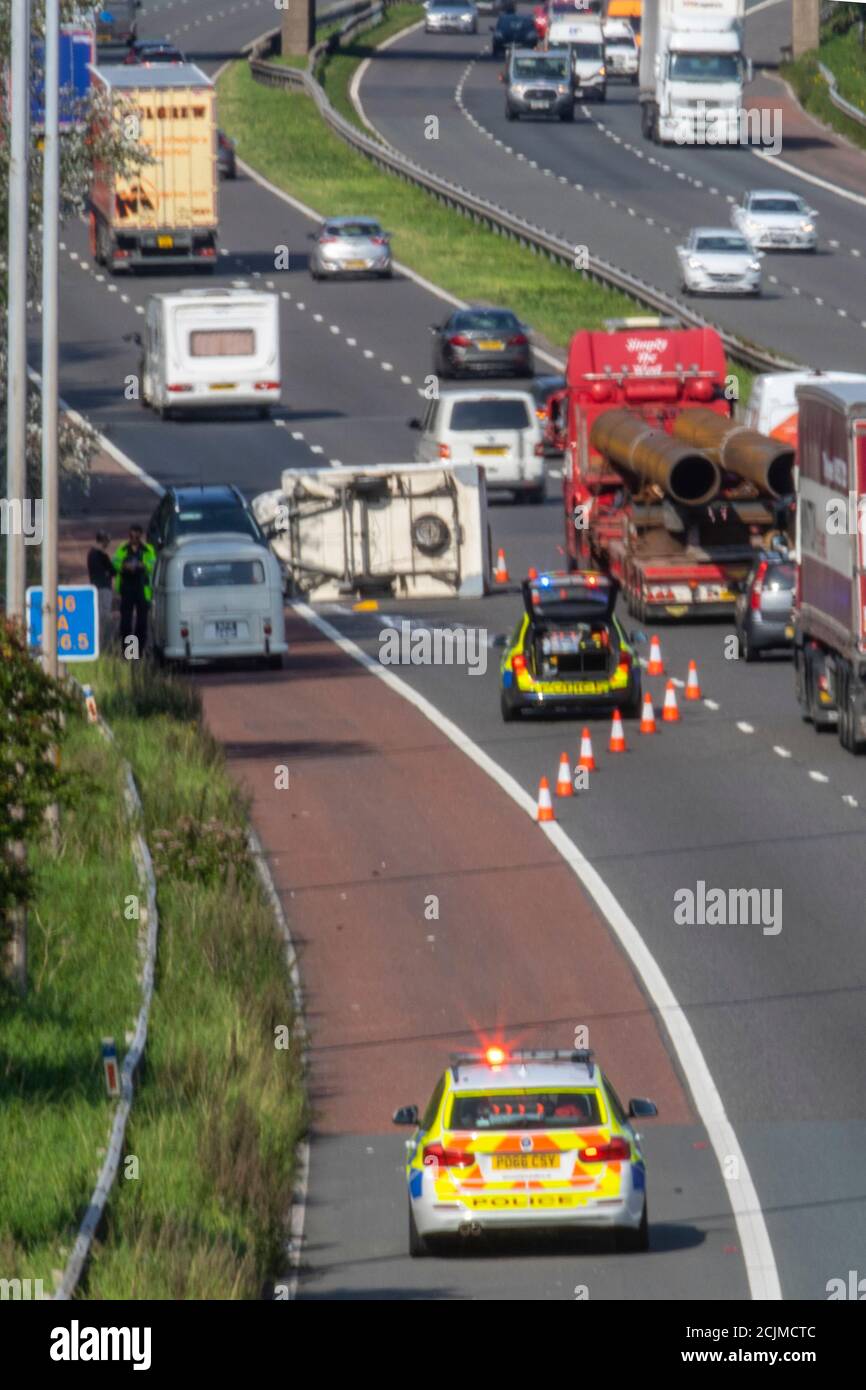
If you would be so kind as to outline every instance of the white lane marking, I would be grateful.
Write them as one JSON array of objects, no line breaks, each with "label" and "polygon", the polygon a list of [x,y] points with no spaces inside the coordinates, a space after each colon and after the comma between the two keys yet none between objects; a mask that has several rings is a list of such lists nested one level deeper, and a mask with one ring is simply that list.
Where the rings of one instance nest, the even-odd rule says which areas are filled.
[{"label": "white lane marking", "polygon": [[773,745],[773,751],[780,757],[786,759],[793,757],[791,751],[779,745]]},{"label": "white lane marking", "polygon": [[811,770],[807,773],[810,779],[818,783],[825,783],[829,782],[829,777],[825,774],[816,770]]},{"label": "white lane marking", "polygon": [[755,156],[811,184],[829,191],[841,198],[866,206],[866,196],[851,192],[829,181],[803,171],[796,166],[764,152],[752,148],[751,153]]},{"label": "white lane marking", "polygon": [[[752,1298],[756,1300],[782,1300],[780,1281],[760,1201],[740,1143],[724,1109],[723,1101],[686,1015],[640,933],[599,874],[560,826],[554,822],[540,827],[600,909],[632,963],[667,1030],[722,1172],[733,1154],[738,1160],[739,1181],[725,1184],[736,1225]],[[426,698],[371,657],[308,606],[297,602],[293,610],[415,708],[483,771],[534,821],[536,810],[535,797],[528,794],[520,784]]]},{"label": "white lane marking", "polygon": [[718,703],[710,699],[706,698],[703,700],[703,704],[709,709],[713,711],[718,711],[720,707]]},{"label": "white lane marking", "polygon": [[844,794],[842,797],[843,803],[851,807],[856,808],[859,806],[858,800],[850,794]]},{"label": "white lane marking", "polygon": [[303,440],[304,437],[303,432],[297,431],[292,431],[292,438],[296,440]]},{"label": "white lane marking", "polygon": [[744,721],[738,721],[736,726],[738,730],[746,734],[750,734],[754,733],[754,727],[750,724]]},{"label": "white lane marking", "polygon": [[322,454],[324,451],[322,446],[314,445],[309,445],[310,452],[314,454]]}]

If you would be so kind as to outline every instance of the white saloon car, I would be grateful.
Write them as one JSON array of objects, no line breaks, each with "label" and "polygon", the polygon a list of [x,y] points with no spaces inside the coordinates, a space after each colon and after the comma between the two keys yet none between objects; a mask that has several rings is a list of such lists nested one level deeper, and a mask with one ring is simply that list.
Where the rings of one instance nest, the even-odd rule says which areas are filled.
[{"label": "white saloon car", "polygon": [[441,392],[439,399],[430,401],[424,419],[410,421],[410,427],[420,430],[415,462],[436,462],[446,459],[450,465],[470,463],[484,466],[488,493],[506,491],[512,493],[516,502],[523,499],[540,505],[545,497],[544,443],[534,397],[529,390],[462,389]]},{"label": "white saloon car", "polygon": [[679,260],[684,293],[760,295],[762,282],[761,254],[745,236],[729,228],[701,227],[691,230],[683,244],[677,246],[676,251]]},{"label": "white saloon car", "polygon": [[801,250],[813,252],[817,249],[816,211],[812,209],[796,194],[778,190],[755,190],[744,194],[740,204],[732,208],[731,222],[756,248]]},{"label": "white saloon car", "polygon": [[466,33],[473,34],[477,32],[478,12],[474,3],[455,3],[451,0],[436,0],[425,9],[425,33]]}]

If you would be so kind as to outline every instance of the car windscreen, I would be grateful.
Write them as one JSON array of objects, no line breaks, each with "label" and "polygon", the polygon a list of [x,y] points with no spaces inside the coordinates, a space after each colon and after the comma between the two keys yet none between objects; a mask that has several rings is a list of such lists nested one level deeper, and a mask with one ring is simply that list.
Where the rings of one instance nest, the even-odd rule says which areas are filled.
[{"label": "car windscreen", "polygon": [[750,200],[749,211],[760,213],[773,213],[795,215],[802,213],[804,209],[801,201],[791,198],[758,198]]},{"label": "car windscreen", "polygon": [[620,49],[630,51],[634,51],[636,47],[634,40],[623,36],[621,37],[605,38],[605,47],[608,49]]},{"label": "car windscreen", "polygon": [[573,45],[574,56],[577,61],[603,61],[604,49],[603,44],[597,43],[578,42]]},{"label": "car windscreen", "polygon": [[179,511],[176,518],[176,534],[210,534],[225,532],[247,535],[260,542],[262,537],[253,518],[240,507],[226,506],[200,509],[186,508]]},{"label": "car windscreen", "polygon": [[737,57],[733,55],[713,54],[683,54],[673,53],[670,59],[670,78],[675,81],[716,82],[733,81],[739,78],[740,69]]},{"label": "car windscreen", "polygon": [[459,331],[473,331],[503,333],[514,331],[518,328],[518,321],[514,315],[505,311],[492,310],[488,311],[480,310],[473,310],[456,313],[449,322],[449,329]]},{"label": "car windscreen", "polygon": [[206,358],[228,356],[234,357],[251,356],[255,354],[255,331],[251,328],[228,329],[196,330],[189,333],[189,356],[195,358]]},{"label": "car windscreen", "polygon": [[702,251],[744,253],[751,249],[743,237],[720,235],[704,236],[697,238],[696,249]]},{"label": "car windscreen", "polygon": [[341,238],[368,238],[382,234],[380,226],[375,223],[357,222],[353,223],[328,225],[324,227],[324,235]]},{"label": "car windscreen", "polygon": [[553,58],[540,55],[538,57],[514,59],[512,73],[514,77],[535,79],[546,78],[565,81],[569,77],[567,59]]},{"label": "car windscreen", "polygon": [[447,1128],[453,1131],[498,1131],[533,1128],[556,1129],[571,1129],[602,1124],[598,1092],[565,1088],[548,1089],[522,1088],[509,1091],[454,1095],[450,1115],[446,1122]]},{"label": "car windscreen", "polygon": [[462,432],[508,430],[522,430],[530,424],[527,404],[521,400],[477,400],[457,402],[453,405],[449,429],[454,432]]},{"label": "car windscreen", "polygon": [[258,560],[227,560],[221,561],[187,562],[183,567],[183,584],[185,588],[262,585],[265,581],[264,564]]}]

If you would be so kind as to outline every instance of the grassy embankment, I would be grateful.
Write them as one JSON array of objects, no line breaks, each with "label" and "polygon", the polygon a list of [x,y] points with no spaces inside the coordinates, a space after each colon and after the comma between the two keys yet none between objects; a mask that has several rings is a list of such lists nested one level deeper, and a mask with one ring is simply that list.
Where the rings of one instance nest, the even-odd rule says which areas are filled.
[{"label": "grassy embankment", "polygon": [[831,101],[829,88],[818,68],[819,61],[832,71],[837,80],[837,90],[842,97],[866,113],[866,51],[861,45],[856,27],[843,34],[836,34],[823,41],[818,51],[806,55],[797,61],[781,65],[781,74],[792,86],[801,104],[813,115],[862,148],[866,150],[866,127],[836,108]]},{"label": "grassy embankment", "polygon": [[[291,991],[281,943],[245,848],[246,810],[224,767],[221,751],[201,726],[198,698],[188,684],[106,657],[78,674],[93,685],[122,755],[132,764],[144,804],[144,833],[154,855],[159,894],[160,938],[157,977],[146,1056],[127,1132],[125,1153],[138,1159],[138,1176],[121,1174],[110,1201],[108,1222],[81,1290],[84,1298],[254,1299],[280,1268],[296,1141],[306,1121],[297,1042],[277,1048],[275,1029],[294,1027]],[[99,1037],[114,1033],[120,1050],[139,1006],[135,923],[123,919],[124,899],[139,890],[120,809],[120,760],[93,729],[74,721],[64,764],[87,781],[79,805],[64,814],[62,855],[42,869],[32,932],[33,988],[24,1009],[8,1008],[0,1018],[5,1120],[0,1136],[0,1217],[2,1269],[5,1277],[42,1277],[49,1292],[52,1270],[62,1267],[93,1185],[113,1111],[103,1094]]]}]

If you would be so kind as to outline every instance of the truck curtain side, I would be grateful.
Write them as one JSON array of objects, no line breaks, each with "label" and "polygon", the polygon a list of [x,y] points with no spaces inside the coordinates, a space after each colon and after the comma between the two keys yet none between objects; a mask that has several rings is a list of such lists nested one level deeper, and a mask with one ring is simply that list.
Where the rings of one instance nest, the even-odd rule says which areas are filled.
[{"label": "truck curtain side", "polygon": [[211,81],[192,64],[161,68],[107,67],[92,69],[94,83],[110,94],[115,121],[149,154],[150,161],[134,172],[118,174],[96,163],[91,191],[91,248],[96,261],[114,271],[155,264],[176,264],[215,267],[217,250],[217,166],[215,92]]}]

